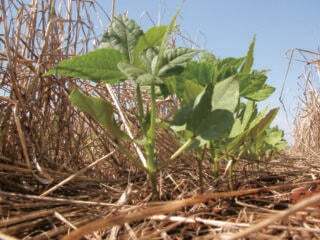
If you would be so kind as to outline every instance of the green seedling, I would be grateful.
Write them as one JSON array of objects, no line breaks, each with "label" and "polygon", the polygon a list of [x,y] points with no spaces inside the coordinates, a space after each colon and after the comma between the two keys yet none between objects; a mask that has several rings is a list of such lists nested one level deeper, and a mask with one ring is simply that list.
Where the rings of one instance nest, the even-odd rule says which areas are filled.
[{"label": "green seedling", "polygon": [[[157,114],[156,99],[162,95],[156,94],[157,89],[163,89],[164,83],[170,80],[174,76],[181,73],[189,61],[193,59],[197,52],[192,49],[171,47],[168,40],[176,28],[176,15],[168,26],[159,26],[153,27],[145,32],[133,21],[124,16],[119,16],[114,18],[107,32],[104,34],[100,48],[81,56],[77,56],[60,62],[56,67],[50,70],[47,74],[53,74],[61,76],[73,77],[91,81],[99,84],[104,83],[115,85],[127,80],[131,81],[135,88],[136,98],[137,118],[139,122],[141,131],[142,139],[135,139],[136,142],[143,144],[146,161],[140,163],[141,167],[146,171],[150,179],[154,195],[157,195],[157,175],[158,165],[156,159],[155,145],[156,139],[156,126]],[[113,107],[111,103],[100,98],[86,95],[79,90],[75,89],[70,93],[70,100],[73,105],[89,115],[106,129],[116,138],[120,140],[128,138],[127,134],[119,128],[119,121],[115,120],[113,112]],[[151,101],[148,105],[142,97],[142,87],[149,94]]]}]

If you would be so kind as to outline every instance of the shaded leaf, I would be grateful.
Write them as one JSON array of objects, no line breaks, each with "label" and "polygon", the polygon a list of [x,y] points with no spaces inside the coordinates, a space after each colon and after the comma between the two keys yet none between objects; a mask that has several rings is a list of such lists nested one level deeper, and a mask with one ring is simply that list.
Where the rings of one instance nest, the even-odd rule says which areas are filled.
[{"label": "shaded leaf", "polygon": [[192,113],[192,106],[183,106],[185,107],[181,107],[176,113],[172,122],[170,122],[171,128],[176,132],[178,132],[186,130],[186,125],[189,118]]},{"label": "shaded leaf", "polygon": [[199,119],[199,121],[198,125],[196,129],[194,129],[195,135],[199,135],[202,138],[206,140],[217,140],[221,138],[227,137],[230,133],[234,122],[233,114],[229,111],[220,109],[218,109],[211,112],[203,119]]},{"label": "shaded leaf", "polygon": [[187,124],[187,128],[195,133],[195,135],[198,135],[197,130],[196,130],[199,126],[199,122],[202,121],[210,114],[211,110],[211,101],[213,92],[213,88],[212,84],[209,84],[197,97],[194,102],[192,114],[189,117]]},{"label": "shaded leaf", "polygon": [[100,98],[86,95],[80,91],[76,89],[77,90],[73,90],[69,96],[71,103],[82,111],[89,115],[102,126],[107,129],[116,137],[123,137],[127,135],[122,131],[118,127],[113,116],[114,111],[113,110],[113,106],[108,102]]}]

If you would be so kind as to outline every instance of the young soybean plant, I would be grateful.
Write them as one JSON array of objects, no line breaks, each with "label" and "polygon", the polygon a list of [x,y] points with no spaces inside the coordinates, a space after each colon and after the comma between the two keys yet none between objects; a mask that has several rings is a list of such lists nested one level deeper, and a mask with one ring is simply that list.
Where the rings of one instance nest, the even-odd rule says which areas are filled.
[{"label": "young soybean plant", "polygon": [[[164,82],[169,81],[171,77],[181,72],[189,61],[194,57],[197,52],[191,49],[171,47],[168,42],[171,35],[176,27],[176,16],[168,26],[159,26],[153,27],[145,32],[133,21],[124,16],[119,16],[114,18],[107,32],[104,34],[100,48],[81,56],[77,56],[60,62],[55,68],[50,70],[48,74],[55,74],[61,76],[65,76],[79,78],[97,83],[118,84],[126,80],[133,82],[136,92],[135,98],[138,110],[137,119],[140,125],[141,133],[143,139],[137,142],[143,142],[146,161],[139,164],[147,173],[150,179],[154,195],[157,196],[157,164],[155,151],[157,114],[156,103],[156,88],[163,88]],[[113,107],[111,103],[100,98],[86,95],[79,90],[75,89],[70,95],[70,100],[73,105],[89,115],[112,133],[114,137],[121,139],[128,137],[118,126],[113,115]],[[141,87],[148,90],[151,101],[149,109],[142,96]]]},{"label": "young soybean plant", "polygon": [[276,115],[278,110],[274,109],[268,112],[264,111],[259,114],[256,107],[256,102],[265,100],[274,92],[274,88],[265,83],[267,78],[264,71],[258,71],[252,70],[255,39],[250,45],[249,50],[245,58],[232,58],[218,59],[206,52],[199,61],[190,62],[181,76],[174,81],[167,82],[168,87],[172,92],[176,92],[182,103],[182,107],[177,113],[171,127],[175,131],[181,136],[184,141],[182,147],[171,157],[174,159],[185,150],[190,148],[197,149],[203,149],[208,148],[211,155],[212,161],[213,174],[218,177],[219,171],[219,162],[221,158],[231,159],[231,164],[229,169],[230,183],[233,172],[233,166],[235,162],[245,150],[242,145],[250,139],[254,141],[258,139],[265,130],[270,124]]}]

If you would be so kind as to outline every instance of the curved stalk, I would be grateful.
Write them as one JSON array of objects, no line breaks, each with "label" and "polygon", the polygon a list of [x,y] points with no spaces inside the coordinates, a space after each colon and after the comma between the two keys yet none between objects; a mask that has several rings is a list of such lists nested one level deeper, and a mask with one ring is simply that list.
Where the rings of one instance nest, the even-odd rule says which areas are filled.
[{"label": "curved stalk", "polygon": [[174,160],[175,159],[180,155],[182,154],[182,152],[186,150],[193,142],[194,138],[190,138],[170,157],[170,160]]},{"label": "curved stalk", "polygon": [[[117,97],[114,92],[111,86],[112,85],[106,84],[107,89],[119,114],[126,131],[129,137],[133,140],[133,135],[128,123],[128,122],[120,106],[120,104]],[[136,151],[143,166],[145,167],[147,166],[147,162],[139,146],[134,142],[133,141],[133,145],[136,150]]]}]

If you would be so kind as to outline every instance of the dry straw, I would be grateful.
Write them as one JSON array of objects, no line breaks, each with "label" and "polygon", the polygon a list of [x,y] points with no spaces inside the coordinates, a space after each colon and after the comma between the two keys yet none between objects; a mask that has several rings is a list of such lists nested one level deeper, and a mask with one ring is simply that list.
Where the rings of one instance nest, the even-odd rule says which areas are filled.
[{"label": "dry straw", "polygon": [[295,118],[293,134],[294,134],[294,143],[293,150],[299,153],[305,157],[314,157],[319,155],[320,149],[320,106],[319,77],[319,61],[311,61],[307,62],[304,74],[302,74],[300,79],[303,81],[303,85],[301,87],[302,91],[302,95],[299,99],[299,102],[297,114]]}]

